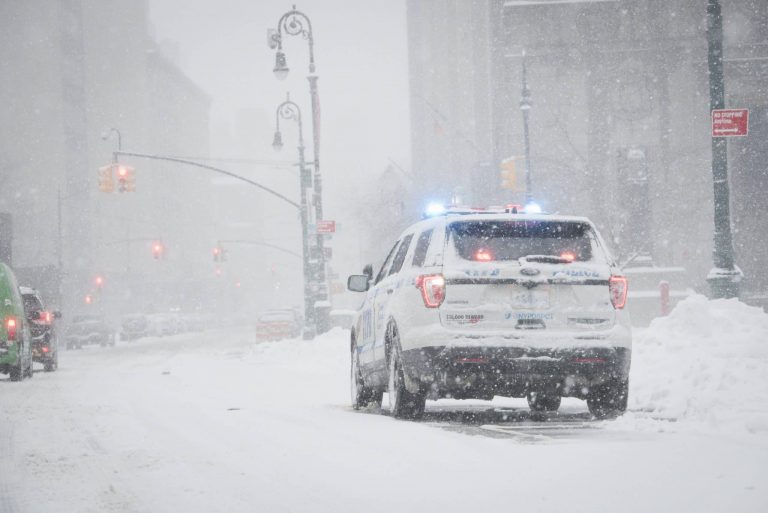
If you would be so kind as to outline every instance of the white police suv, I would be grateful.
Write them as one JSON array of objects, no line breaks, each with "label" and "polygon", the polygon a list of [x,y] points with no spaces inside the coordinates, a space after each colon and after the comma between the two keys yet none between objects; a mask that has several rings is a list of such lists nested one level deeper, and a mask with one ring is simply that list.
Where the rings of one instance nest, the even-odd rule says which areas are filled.
[{"label": "white police suv", "polygon": [[381,402],[384,391],[388,392],[390,412],[397,418],[418,418],[423,414],[426,399],[450,398],[490,399],[495,396],[526,397],[532,411],[557,411],[563,396],[586,399],[590,412],[597,417],[615,416],[626,410],[631,352],[631,329],[628,315],[624,310],[628,286],[592,223],[587,218],[555,215],[518,213],[516,206],[504,209],[452,209],[412,225],[397,239],[375,277],[369,265],[362,275],[349,276],[348,289],[367,293],[351,329],[351,386],[353,407],[359,408],[370,402]]}]

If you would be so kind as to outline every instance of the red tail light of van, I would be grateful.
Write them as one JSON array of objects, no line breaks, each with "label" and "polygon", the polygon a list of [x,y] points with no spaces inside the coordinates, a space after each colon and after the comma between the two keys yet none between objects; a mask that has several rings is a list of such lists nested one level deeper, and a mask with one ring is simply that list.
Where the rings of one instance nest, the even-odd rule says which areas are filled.
[{"label": "red tail light of van", "polygon": [[6,319],[5,324],[7,335],[8,341],[15,341],[17,337],[17,322],[15,317],[10,317]]}]

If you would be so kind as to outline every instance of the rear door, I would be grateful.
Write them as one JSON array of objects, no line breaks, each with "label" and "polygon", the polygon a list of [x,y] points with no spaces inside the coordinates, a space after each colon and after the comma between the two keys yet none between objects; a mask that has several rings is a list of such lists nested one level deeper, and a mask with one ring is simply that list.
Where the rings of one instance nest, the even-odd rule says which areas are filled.
[{"label": "rear door", "polygon": [[507,216],[490,219],[471,219],[454,221],[448,225],[446,232],[445,259],[446,296],[440,312],[442,324],[447,327],[479,331],[500,330],[532,330],[563,331],[605,329],[614,326],[615,316],[609,294],[610,266],[591,225],[584,221],[545,219],[523,219]]},{"label": "rear door", "polygon": [[376,328],[375,303],[376,297],[380,290],[379,284],[387,275],[396,251],[400,243],[399,239],[392,247],[374,280],[366,293],[366,297],[360,312],[359,322],[359,326],[356,332],[360,363],[364,365],[368,365],[374,363],[374,348]]},{"label": "rear door", "polygon": [[376,330],[375,334],[376,340],[374,347],[374,357],[376,361],[383,361],[385,357],[385,341],[388,322],[390,317],[389,313],[390,303],[400,288],[403,284],[399,274],[402,268],[413,238],[413,234],[408,234],[402,238],[397,250],[394,254],[391,264],[386,271],[386,276],[382,276],[380,281],[377,285],[377,293],[374,300],[375,308]]}]

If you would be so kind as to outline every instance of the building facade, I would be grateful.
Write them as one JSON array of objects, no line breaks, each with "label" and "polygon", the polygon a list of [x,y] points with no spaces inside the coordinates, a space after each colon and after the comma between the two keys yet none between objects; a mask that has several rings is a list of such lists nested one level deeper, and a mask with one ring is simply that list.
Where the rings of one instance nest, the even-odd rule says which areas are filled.
[{"label": "building facade", "polygon": [[[530,113],[530,168],[533,198],[548,211],[583,214],[595,219],[625,262],[637,254],[649,254],[657,265],[687,267],[693,283],[704,290],[704,278],[712,263],[713,202],[711,170],[709,88],[707,66],[706,2],[691,0],[494,0],[490,1],[415,0],[408,3],[411,92],[413,167],[426,191],[448,198],[458,190],[465,203],[520,203],[524,200],[523,126],[520,105],[524,61],[533,104]],[[768,215],[762,206],[768,187],[765,162],[768,89],[768,3],[756,0],[723,0],[726,106],[750,108],[750,136],[729,141],[732,210],[737,261],[747,276],[746,287],[752,291],[768,290],[768,277],[761,267],[768,250],[760,241],[768,238]],[[513,157],[518,186],[500,188],[500,164]]]},{"label": "building facade", "polygon": [[[198,264],[209,263],[211,233],[206,208],[184,198],[206,198],[211,177],[154,161],[120,158],[136,168],[136,193],[99,192],[97,169],[109,163],[117,146],[117,129],[121,135],[122,149],[143,153],[208,156],[210,99],[163,53],[150,34],[147,2],[132,2],[84,0],[33,0],[26,2],[5,2],[0,5],[2,24],[0,52],[0,96],[3,100],[0,128],[0,171],[4,192],[0,197],[0,210],[13,215],[13,262],[29,284],[44,289],[49,297],[62,293],[59,303],[71,312],[84,308],[84,296],[131,304],[131,276],[159,283],[168,278],[195,272]],[[168,248],[168,260],[162,270],[153,261],[150,248],[153,239],[162,239]],[[96,275],[105,277],[104,289],[95,291],[93,281]],[[54,276],[34,271],[55,268]],[[157,286],[138,284],[134,292]]]}]

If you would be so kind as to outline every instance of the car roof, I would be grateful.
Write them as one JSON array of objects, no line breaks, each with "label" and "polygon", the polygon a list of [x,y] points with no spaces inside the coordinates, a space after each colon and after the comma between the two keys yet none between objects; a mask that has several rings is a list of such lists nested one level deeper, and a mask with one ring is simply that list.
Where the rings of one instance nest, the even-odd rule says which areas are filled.
[{"label": "car roof", "polygon": [[574,222],[583,223],[593,226],[593,223],[587,218],[582,216],[578,216],[554,214],[540,214],[508,213],[497,211],[487,211],[477,210],[475,211],[447,212],[443,214],[421,220],[411,225],[405,230],[401,234],[400,238],[404,235],[419,229],[424,230],[432,227],[455,222],[474,221],[525,221],[548,222]]}]

